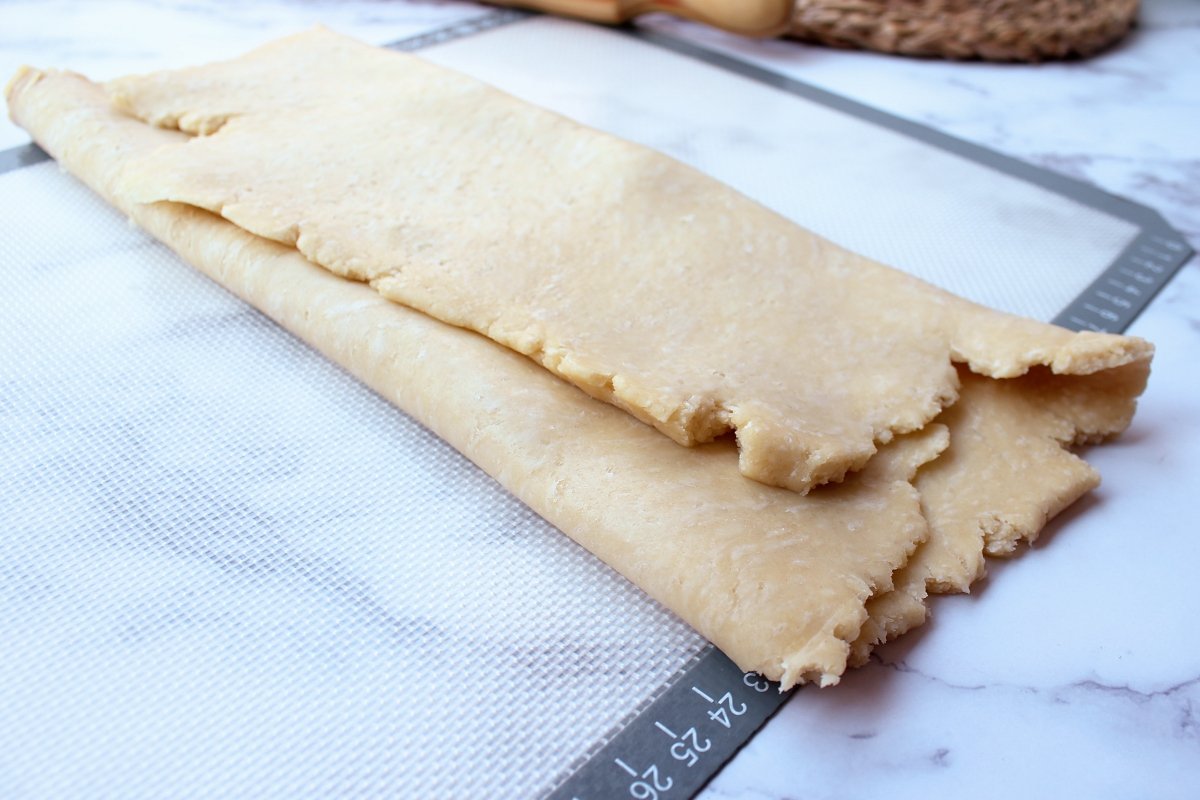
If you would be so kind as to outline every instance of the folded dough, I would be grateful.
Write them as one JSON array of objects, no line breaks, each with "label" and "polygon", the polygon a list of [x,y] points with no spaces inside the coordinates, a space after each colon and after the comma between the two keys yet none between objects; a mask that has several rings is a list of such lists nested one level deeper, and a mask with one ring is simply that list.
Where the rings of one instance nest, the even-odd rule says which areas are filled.
[{"label": "folded dough", "polygon": [[543,516],[689,622],[745,669],[758,671],[789,686],[802,681],[836,682],[866,616],[866,599],[891,587],[891,575],[927,535],[919,498],[909,481],[916,467],[946,447],[946,429],[936,424],[894,443],[866,469],[839,486],[808,497],[743,479],[730,465],[735,458],[732,442],[721,441],[690,449],[680,447],[616,409],[592,399],[529,361],[475,334],[442,323],[384,299],[369,288],[316,267],[292,249],[253,235],[207,212],[176,203],[139,204],[113,192],[123,164],[181,136],[149,127],[114,111],[99,88],[78,75],[25,70],[8,87],[11,116],[65,166],[193,264],[297,334],[442,436]]},{"label": "folded dough", "polygon": [[[188,140],[180,133],[154,129],[113,111],[99,88],[79,76],[25,69],[8,86],[11,116],[68,168],[193,264],[317,347],[468,455],[525,502],[688,621],[745,669],[761,672],[787,686],[800,682],[835,683],[848,662],[863,661],[872,647],[923,621],[926,590],[965,589],[980,572],[983,546],[1000,552],[1018,538],[1033,538],[1044,519],[1093,484],[1096,477],[1061,448],[1064,443],[1103,437],[1125,427],[1144,383],[1149,357],[1136,356],[1123,367],[1069,380],[1043,368],[1013,381],[983,380],[962,369],[963,397],[935,423],[895,440],[845,483],[803,496],[743,480],[730,468],[735,450],[727,439],[691,449],[680,448],[614,409],[595,402],[531,363],[481,338],[385,300],[366,287],[313,266],[295,250],[261,238],[194,207],[168,202],[139,203],[123,193],[130,165]],[[1044,473],[1060,471],[1062,481],[1043,481]]]},{"label": "folded dough", "polygon": [[154,125],[198,134],[134,156],[119,180],[120,195],[136,202],[175,201],[212,211],[252,233],[291,246],[338,275],[368,282],[385,297],[490,337],[689,446],[736,430],[743,475],[801,492],[862,467],[894,434],[918,430],[957,398],[956,361],[990,377],[1013,377],[1041,364],[1058,373],[1086,374],[1148,358],[1151,348],[1139,339],[1065,330],[982,308],[826,242],[718,182],[657,152],[596,132],[449,70],[319,29],[278,41],[230,62],[116,80],[107,87],[117,106]]}]

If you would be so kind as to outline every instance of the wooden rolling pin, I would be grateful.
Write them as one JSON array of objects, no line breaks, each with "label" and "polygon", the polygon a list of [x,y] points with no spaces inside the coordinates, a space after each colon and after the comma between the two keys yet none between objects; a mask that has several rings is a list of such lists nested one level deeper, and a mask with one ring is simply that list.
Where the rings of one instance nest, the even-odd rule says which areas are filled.
[{"label": "wooden rolling pin", "polygon": [[793,0],[498,0],[498,4],[524,7],[603,23],[621,23],[645,13],[663,12],[694,20],[746,36],[771,37],[779,35],[788,30],[791,21]]}]

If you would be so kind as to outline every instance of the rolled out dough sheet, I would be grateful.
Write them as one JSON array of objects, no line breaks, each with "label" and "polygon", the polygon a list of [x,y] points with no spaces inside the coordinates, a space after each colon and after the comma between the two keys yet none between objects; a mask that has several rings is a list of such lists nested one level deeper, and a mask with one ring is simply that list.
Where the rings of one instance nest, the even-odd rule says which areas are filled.
[{"label": "rolled out dough sheet", "polygon": [[957,362],[988,376],[1009,378],[1042,364],[1056,373],[1086,374],[1150,357],[1150,347],[1140,340],[1104,334],[1076,333],[982,308],[825,241],[709,177],[654,151],[599,133],[452,71],[320,29],[277,41],[230,62],[116,80],[107,87],[116,106],[154,125],[190,133],[132,158],[119,177],[116,191],[133,202],[179,202],[217,213],[247,231],[294,248],[337,275],[370,283],[382,296],[492,338],[689,446],[735,429],[743,475],[801,492],[863,467],[882,442],[922,427],[958,397]]},{"label": "rolled out dough sheet", "polygon": [[247,233],[208,212],[176,203],[137,204],[113,192],[122,163],[180,137],[113,111],[99,87],[72,74],[26,71],[10,87],[10,109],[17,120],[65,166],[189,261],[342,365],[453,444],[533,508],[693,625],[745,669],[759,671],[788,685],[804,680],[835,682],[866,616],[865,600],[891,588],[891,576],[927,534],[918,496],[909,480],[917,467],[947,446],[946,430],[937,424],[897,442],[860,475],[817,496],[804,496],[744,479],[730,466],[736,455],[728,440],[685,449],[611,406],[596,401],[522,357],[476,335],[392,303],[366,287],[314,266],[295,250]]},{"label": "rolled out dough sheet", "polygon": [[[318,268],[297,253],[195,208],[171,202],[140,203],[121,193],[127,165],[189,140],[179,133],[151,128],[112,110],[99,88],[77,75],[24,71],[9,85],[10,112],[64,165],[194,265],[276,319],[443,436],[544,516],[689,622],[743,667],[790,684],[812,680],[833,684],[848,662],[863,661],[871,648],[923,620],[926,590],[965,589],[977,574],[985,542],[1033,538],[1042,521],[1096,480],[1059,443],[1106,436],[1125,427],[1146,376],[1147,358],[1069,384],[1046,368],[1018,381],[982,380],[963,369],[964,395],[938,423],[898,439],[842,485],[803,496],[744,480],[731,468],[735,448],[726,440],[690,449],[681,448],[611,407],[595,402],[526,360],[483,339],[387,301],[365,286]],[[1006,506],[992,503],[987,493],[958,491],[978,483],[993,455],[1029,435],[1048,443],[1035,459],[1011,459]],[[1061,464],[1072,463],[1069,477],[1050,494],[1037,474],[1048,463]],[[979,531],[982,520],[1019,520],[995,527],[991,541]]]}]

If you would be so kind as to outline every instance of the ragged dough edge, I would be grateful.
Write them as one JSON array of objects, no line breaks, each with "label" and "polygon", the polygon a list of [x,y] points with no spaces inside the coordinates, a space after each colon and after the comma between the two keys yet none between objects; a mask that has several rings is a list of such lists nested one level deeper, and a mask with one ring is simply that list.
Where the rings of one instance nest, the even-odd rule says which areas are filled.
[{"label": "ragged dough edge", "polygon": [[[850,667],[864,664],[874,648],[925,622],[929,594],[969,592],[972,584],[986,575],[986,558],[1018,555],[1021,544],[1032,545],[1053,518],[1099,484],[1100,476],[1068,447],[1110,439],[1128,427],[1149,375],[1149,362],[1141,359],[1112,369],[1078,376],[1055,375],[1050,368],[1035,369],[1018,378],[997,381],[962,372],[962,400],[937,418],[951,430],[951,446],[937,459],[922,466],[915,481],[930,528],[929,537],[894,577],[895,589],[872,598],[867,604],[869,618],[851,649]],[[1019,448],[1003,448],[996,443],[1011,439],[1014,431],[1020,431]]]},{"label": "ragged dough edge", "polygon": [[[833,684],[844,669],[851,645],[866,617],[864,601],[892,588],[892,576],[927,533],[917,494],[910,481],[914,470],[945,447],[945,432],[936,424],[888,448],[853,480],[812,500],[750,482],[724,467],[733,453],[719,444],[684,451],[604,405],[594,403],[520,358],[477,337],[402,308],[313,265],[292,250],[251,235],[207,213],[172,204],[132,205],[110,193],[122,159],[169,136],[111,111],[94,85],[78,75],[25,70],[8,85],[10,112],[56,158],[196,266],[322,350],[445,437],[526,502],[682,616],[745,669],[760,671],[788,686],[805,681]],[[621,492],[634,495],[642,520],[661,520],[663,502],[647,488],[673,484],[698,481],[760,504],[749,509],[754,522],[765,520],[772,506],[810,509],[863,495],[882,515],[869,535],[887,535],[865,560],[853,553],[857,573],[809,587],[784,586],[779,597],[755,597],[764,584],[738,566],[729,592],[715,592],[733,607],[712,602],[713,588],[723,581],[701,573],[708,560],[681,546],[663,555],[646,546],[611,500]],[[512,464],[510,449],[533,455],[552,451],[557,441],[537,425],[524,442],[492,435],[506,424],[505,405],[512,392],[522,408],[533,409],[543,394],[561,398],[572,411],[559,421],[559,436],[571,436],[583,424],[602,419],[605,431],[647,450],[647,472],[625,481],[618,470],[613,491],[607,497],[555,454],[544,463]],[[474,394],[462,394],[462,372],[427,370],[429,353],[455,358],[484,353],[493,371],[481,377]],[[758,643],[780,641],[778,627],[791,625],[798,616],[808,635],[777,648]],[[419,376],[441,382],[428,390],[405,394],[404,382],[420,383]],[[446,423],[465,407],[476,417],[469,429]],[[718,514],[695,521],[699,532],[729,523]],[[390,345],[403,340],[411,358],[401,364]],[[664,579],[663,565],[678,562],[690,567]],[[673,473],[661,467],[687,459],[688,469]],[[774,551],[760,558],[759,571],[773,563]],[[779,549],[781,542],[766,536],[755,541]],[[583,477],[604,484],[602,469]],[[806,607],[822,619],[802,620]],[[701,460],[721,467],[695,467]],[[458,404],[446,409],[448,395]]]},{"label": "ragged dough edge", "polygon": [[899,570],[894,578],[894,590],[871,597],[866,606],[868,618],[861,629],[859,635],[851,644],[848,660],[848,667],[859,667],[867,663],[874,649],[897,638],[924,623],[928,617],[926,581],[906,568]]},{"label": "ragged dough edge", "polygon": [[[802,492],[860,469],[892,435],[918,429],[956,399],[950,362],[966,363],[976,372],[999,378],[1014,377],[1043,364],[1058,373],[1088,373],[1151,357],[1148,343],[1114,335],[1078,334],[984,309],[859,258],[854,267],[868,272],[863,284],[870,284],[871,270],[884,270],[906,297],[937,300],[921,304],[945,338],[946,368],[922,362],[919,370],[926,392],[905,409],[904,417],[879,420],[855,431],[808,430],[776,408],[759,407],[756,400],[726,386],[720,392],[696,385],[662,388],[552,337],[529,315],[492,313],[478,316],[453,303],[444,302],[428,287],[393,274],[371,275],[338,242],[308,234],[302,220],[266,220],[253,216],[243,203],[218,191],[207,197],[185,196],[163,189],[152,161],[139,176],[128,176],[126,189],[143,202],[163,201],[188,202],[221,215],[252,232],[297,247],[305,256],[341,275],[371,282],[388,299],[418,308],[449,323],[470,328],[534,359],[552,372],[599,399],[609,402],[686,446],[702,443],[733,429],[738,433],[740,471],[756,480]],[[202,68],[120,79],[108,85],[114,103],[147,121],[200,134],[235,134],[237,110],[194,110],[178,92],[172,91],[172,76],[209,76]],[[352,50],[364,58],[397,59],[325,30],[276,41],[219,67],[223,69],[234,63],[251,64],[319,44],[338,56]],[[824,257],[851,256],[826,242]]]},{"label": "ragged dough edge", "polygon": [[[863,605],[862,612],[852,624],[844,624],[833,629],[823,645],[831,651],[824,657],[850,667],[859,666],[865,661],[864,644],[884,635],[884,631],[895,627],[887,618],[896,606],[896,601],[908,591],[902,580],[906,569],[902,566],[860,594]],[[943,424],[931,423],[920,431],[902,436],[880,451],[880,455],[869,464],[863,478],[891,476],[911,482],[922,467],[935,461],[950,445],[950,432]],[[803,659],[785,659],[780,666],[782,688],[815,681],[823,687],[837,684],[837,678],[819,674],[803,666]],[[927,540],[923,538],[914,542],[907,555],[910,560]],[[919,493],[910,484],[909,489],[914,502],[920,503]],[[921,623],[910,615],[905,618],[911,628]],[[921,609],[921,622],[924,618],[924,603],[917,602]]]},{"label": "ragged dough edge", "polygon": [[[923,469],[917,481],[931,526],[979,538],[988,556],[1013,554],[1021,543],[1033,543],[1047,522],[1099,483],[1099,475],[1068,448],[1105,440],[1127,429],[1149,374],[1149,362],[1141,360],[1085,375],[1057,375],[1047,368],[1035,369],[1016,379],[993,381],[963,372],[963,391],[966,401],[946,411],[941,419],[955,431],[961,431],[943,458]],[[963,575],[936,577],[931,589],[938,591],[965,591],[982,570],[982,558],[969,558]]]}]

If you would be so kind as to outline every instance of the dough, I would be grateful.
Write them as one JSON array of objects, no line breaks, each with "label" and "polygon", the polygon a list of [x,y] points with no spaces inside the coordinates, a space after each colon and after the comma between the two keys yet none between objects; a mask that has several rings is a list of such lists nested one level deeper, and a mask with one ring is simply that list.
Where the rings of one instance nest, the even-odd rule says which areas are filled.
[{"label": "dough", "polygon": [[911,475],[948,444],[945,427],[933,424],[888,446],[867,468],[840,485],[806,496],[746,480],[733,469],[735,446],[726,440],[684,449],[611,406],[596,401],[522,357],[468,331],[452,327],[391,302],[364,286],[314,266],[294,250],[248,233],[210,213],[176,203],[138,204],[114,192],[122,165],[182,135],[153,128],[113,111],[99,88],[78,75],[25,70],[9,86],[10,112],[58,161],[193,264],[297,334],[442,436],[543,516],[689,622],[744,669],[758,671],[789,686],[802,681],[836,682],[867,615],[865,603],[873,594],[891,590],[891,577],[927,533]]},{"label": "dough", "polygon": [[961,399],[937,419],[952,431],[950,447],[935,460],[921,467],[915,482],[930,529],[929,537],[894,579],[895,589],[868,601],[869,620],[852,647],[851,665],[862,664],[873,648],[924,622],[928,593],[965,592],[986,573],[985,556],[1011,556],[1021,543],[1033,543],[1047,522],[1099,483],[1100,477],[1089,465],[1066,449],[1070,445],[1101,441],[1126,429],[1136,408],[1131,399],[1142,393],[1149,375],[1149,362],[1137,361],[1122,367],[1084,376],[1059,376],[1041,367],[1019,378],[998,381],[977,376],[960,366]]},{"label": "dough", "polygon": [[[1133,342],[1126,365],[1071,378],[1042,367],[1012,380],[983,379],[961,365],[962,397],[933,423],[894,440],[844,483],[803,496],[744,480],[731,468],[736,448],[726,439],[686,450],[488,340],[388,301],[367,287],[314,266],[293,249],[254,235],[195,207],[171,202],[141,204],[122,194],[130,165],[189,141],[184,134],[150,127],[113,111],[99,87],[76,75],[25,70],[8,87],[11,114],[61,163],[206,273],[305,339],[452,443],[542,515],[688,621],[741,665],[790,685],[801,682],[835,683],[848,663],[861,663],[875,646],[924,621],[927,591],[965,590],[982,572],[983,552],[1008,553],[1020,539],[1031,540],[1048,518],[1096,482],[1095,474],[1062,446],[1112,435],[1127,425],[1148,372],[1148,347]],[[1057,353],[1066,369],[1093,338],[1081,337]],[[1026,323],[1005,319],[1019,339]],[[1026,355],[1052,351],[1027,343]]]},{"label": "dough", "polygon": [[1150,358],[1150,346],[1133,338],[1066,330],[984,309],[824,241],[731,189],[661,154],[592,130],[446,69],[318,29],[273,43],[227,63],[115,80],[107,88],[117,106],[154,125],[192,133],[132,158],[118,182],[122,196],[136,202],[175,201],[217,213],[245,230],[294,248],[339,276],[369,282],[382,296],[494,339],[688,446],[736,431],[743,475],[801,492],[860,468],[894,434],[918,430],[956,400],[958,381],[953,361],[990,377],[1014,377],[1039,364],[1057,373],[1086,374]]}]

